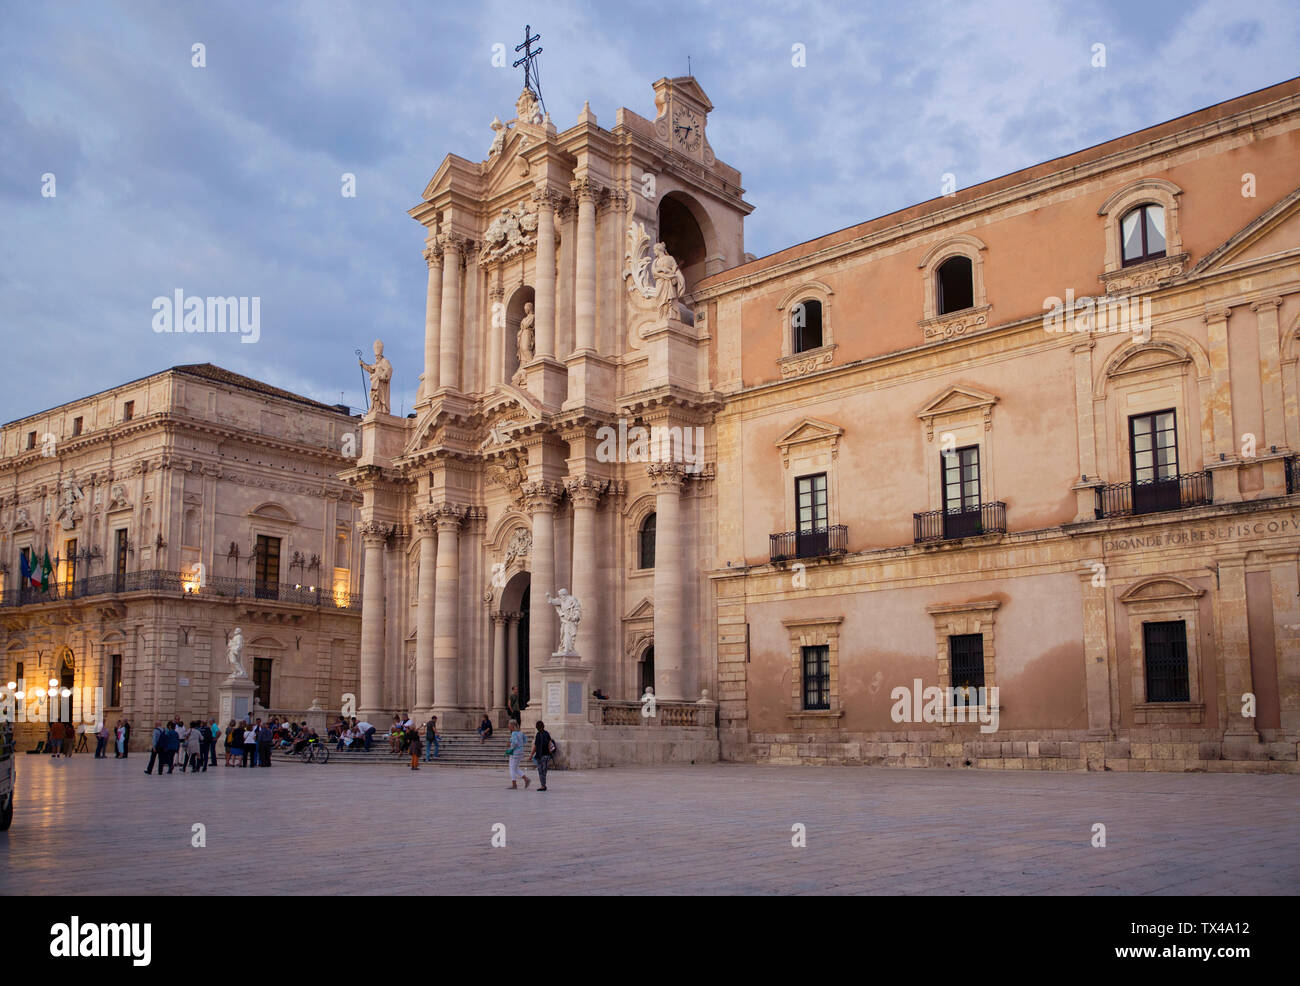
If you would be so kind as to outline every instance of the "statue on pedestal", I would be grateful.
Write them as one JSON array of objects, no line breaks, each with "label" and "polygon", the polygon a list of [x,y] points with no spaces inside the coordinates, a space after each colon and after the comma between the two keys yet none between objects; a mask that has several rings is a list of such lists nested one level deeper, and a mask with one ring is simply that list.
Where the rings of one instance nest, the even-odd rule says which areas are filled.
[{"label": "statue on pedestal", "polygon": [[230,673],[230,678],[248,678],[242,664],[241,654],[243,644],[242,629],[237,627],[229,638],[227,648],[227,660],[234,670]]},{"label": "statue on pedestal", "polygon": [[685,292],[686,282],[677,262],[668,252],[664,243],[659,242],[654,245],[654,257],[650,269],[655,279],[655,299],[661,318],[679,318],[677,299]]},{"label": "statue on pedestal", "polygon": [[553,656],[578,656],[575,647],[577,630],[582,614],[581,604],[577,598],[567,593],[562,587],[555,598],[547,594],[547,602],[556,608],[561,624],[561,633],[560,644]]},{"label": "statue on pedestal", "polygon": [[375,363],[369,364],[359,358],[359,364],[369,375],[370,380],[369,399],[370,406],[369,413],[390,413],[390,383],[393,371],[391,363],[383,355],[383,342],[377,339],[374,344]]},{"label": "statue on pedestal", "polygon": [[534,306],[532,302],[524,302],[524,315],[519,326],[517,347],[518,351],[518,365],[522,368],[533,359],[535,351],[535,321]]}]

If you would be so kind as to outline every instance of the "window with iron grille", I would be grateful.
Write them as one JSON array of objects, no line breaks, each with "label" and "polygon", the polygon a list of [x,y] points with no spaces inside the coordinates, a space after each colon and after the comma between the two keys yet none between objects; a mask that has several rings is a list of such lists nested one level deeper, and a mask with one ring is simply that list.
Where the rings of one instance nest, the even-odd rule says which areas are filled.
[{"label": "window with iron grille", "polygon": [[804,710],[830,710],[830,665],[828,644],[802,647]]},{"label": "window with iron grille", "polygon": [[1146,697],[1148,702],[1190,702],[1190,688],[1185,621],[1143,622]]},{"label": "window with iron grille", "polygon": [[977,704],[977,695],[974,691],[985,687],[984,650],[984,634],[975,634],[958,634],[949,636],[949,655],[950,687],[954,689],[973,689],[970,694],[960,691],[954,693],[956,701],[962,704]]}]

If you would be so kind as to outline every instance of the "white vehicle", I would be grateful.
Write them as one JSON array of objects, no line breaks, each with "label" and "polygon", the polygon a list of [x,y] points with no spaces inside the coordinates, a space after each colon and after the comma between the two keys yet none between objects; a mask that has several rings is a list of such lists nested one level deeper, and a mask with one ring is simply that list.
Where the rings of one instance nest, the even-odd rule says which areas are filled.
[{"label": "white vehicle", "polygon": [[0,831],[7,830],[10,826],[13,814],[15,782],[15,761],[12,725],[6,721],[0,728]]}]

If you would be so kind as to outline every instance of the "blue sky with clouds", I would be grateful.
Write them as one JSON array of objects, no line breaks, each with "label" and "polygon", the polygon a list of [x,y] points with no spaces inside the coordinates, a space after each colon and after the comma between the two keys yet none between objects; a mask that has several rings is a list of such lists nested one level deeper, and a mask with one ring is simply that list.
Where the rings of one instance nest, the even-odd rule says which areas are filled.
[{"label": "blue sky with clouds", "polygon": [[[518,43],[526,21],[542,34],[542,90],[556,126],[567,128],[588,99],[601,124],[612,125],[619,105],[652,116],[652,81],[692,68],[715,105],[708,132],[717,156],[741,170],[753,212],[746,226],[746,249],[759,255],[936,196],[944,172],[964,187],[1300,74],[1300,9],[1293,0],[1255,2],[895,2],[524,3],[360,2],[3,2],[0,7],[0,307],[9,372],[0,393],[0,421],[8,421],[178,363],[209,361],[328,402],[365,403],[353,351],[382,336],[396,368],[393,403],[410,409],[422,360],[424,290],[423,230],[406,215],[446,152],[485,158],[494,114],[508,119],[522,83],[517,71],[492,66],[492,45]],[[151,329],[153,299],[181,289],[190,295],[260,296],[262,338],[253,346],[232,335],[158,335]],[[340,195],[342,173],[356,174],[356,198]],[[206,68],[190,65],[194,43],[206,45]],[[1092,45],[1106,44],[1106,67],[1092,67]],[[790,64],[795,43],[806,47],[806,68]],[[56,197],[40,194],[45,173],[55,175]]]}]

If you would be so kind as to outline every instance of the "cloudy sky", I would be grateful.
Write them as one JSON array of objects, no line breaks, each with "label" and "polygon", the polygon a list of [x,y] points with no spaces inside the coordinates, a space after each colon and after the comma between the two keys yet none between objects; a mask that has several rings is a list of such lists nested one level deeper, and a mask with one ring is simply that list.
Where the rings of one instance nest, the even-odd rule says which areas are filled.
[{"label": "cloudy sky", "polygon": [[[619,105],[652,117],[652,80],[692,69],[715,105],[708,132],[717,155],[740,170],[754,211],[746,226],[746,248],[757,255],[936,196],[944,172],[967,186],[1286,79],[1300,72],[1300,15],[1295,0],[1059,3],[1027,2],[735,2],[445,3],[440,0],[271,2],[0,2],[0,314],[9,369],[0,394],[0,421],[4,422],[179,363],[209,361],[328,402],[365,403],[353,351],[382,336],[395,366],[394,411],[411,409],[422,355],[425,272],[422,229],[406,215],[446,152],[485,158],[494,114],[508,119],[522,83],[517,71],[492,66],[493,44],[515,47],[526,21],[542,34],[542,92],[557,127],[568,127],[587,99],[603,125],[612,125]],[[261,297],[261,337],[251,346],[230,335],[159,335],[152,330],[153,299],[184,293]],[[340,195],[344,172],[356,175],[355,198]],[[192,66],[194,44],[205,45],[206,66]],[[806,49],[806,67],[791,65],[796,43]],[[1092,66],[1096,44],[1105,44],[1105,67]]]}]

